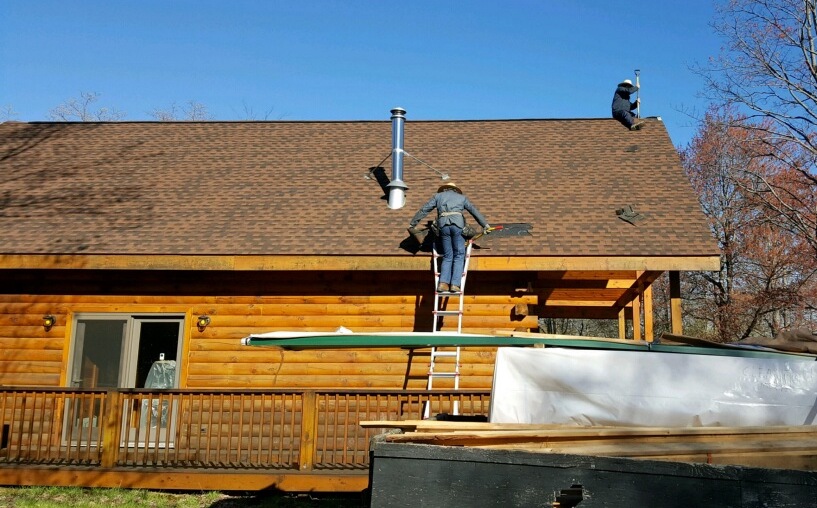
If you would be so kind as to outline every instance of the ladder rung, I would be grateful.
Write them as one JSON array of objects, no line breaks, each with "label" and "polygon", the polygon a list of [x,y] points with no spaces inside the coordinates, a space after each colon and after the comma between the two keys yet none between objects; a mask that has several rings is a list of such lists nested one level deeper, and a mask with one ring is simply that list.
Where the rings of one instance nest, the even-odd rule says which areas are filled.
[{"label": "ladder rung", "polygon": [[451,378],[456,377],[460,375],[459,373],[451,372],[431,372],[430,371],[429,376],[434,377]]},{"label": "ladder rung", "polygon": [[461,314],[461,311],[457,310],[448,311],[446,310],[439,310],[435,311],[431,311],[436,314],[445,316],[446,315],[457,315]]},{"label": "ladder rung", "polygon": [[434,357],[452,357],[457,355],[457,351],[434,351],[431,356]]}]

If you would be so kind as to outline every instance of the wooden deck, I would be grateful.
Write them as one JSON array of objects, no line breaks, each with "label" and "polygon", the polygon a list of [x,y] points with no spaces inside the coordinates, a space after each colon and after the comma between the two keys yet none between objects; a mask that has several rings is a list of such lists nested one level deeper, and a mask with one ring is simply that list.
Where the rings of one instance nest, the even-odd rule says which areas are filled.
[{"label": "wooden deck", "polygon": [[488,415],[490,392],[481,390],[440,391],[388,390],[168,390],[82,390],[63,388],[4,388],[1,392],[2,435],[0,441],[0,485],[59,485],[196,490],[259,490],[272,488],[287,491],[361,491],[368,486],[369,440],[388,429],[360,427],[359,421],[374,420],[396,421],[420,419],[426,404],[431,404],[431,413],[450,413],[456,401],[462,414]]}]

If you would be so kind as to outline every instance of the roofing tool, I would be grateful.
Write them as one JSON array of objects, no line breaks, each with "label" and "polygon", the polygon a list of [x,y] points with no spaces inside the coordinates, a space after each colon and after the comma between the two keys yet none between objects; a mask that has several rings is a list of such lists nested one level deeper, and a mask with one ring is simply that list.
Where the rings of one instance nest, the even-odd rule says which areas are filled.
[{"label": "roofing tool", "polygon": [[475,236],[469,240],[469,243],[480,249],[489,249],[489,247],[483,247],[475,244],[475,241],[483,236],[490,234],[492,237],[497,236],[503,237],[508,236],[532,235],[530,231],[533,227],[531,223],[506,223],[504,224],[499,224],[490,227]]},{"label": "roofing tool", "polygon": [[472,240],[474,240],[484,235],[489,234],[493,236],[497,235],[502,237],[507,236],[512,236],[531,235],[530,230],[534,227],[529,223],[504,223],[489,227],[481,233],[475,236]]},{"label": "roofing tool", "polygon": [[637,108],[636,106],[637,117],[641,119],[640,108],[640,69],[635,69],[635,83],[637,88],[636,91],[636,100]]}]

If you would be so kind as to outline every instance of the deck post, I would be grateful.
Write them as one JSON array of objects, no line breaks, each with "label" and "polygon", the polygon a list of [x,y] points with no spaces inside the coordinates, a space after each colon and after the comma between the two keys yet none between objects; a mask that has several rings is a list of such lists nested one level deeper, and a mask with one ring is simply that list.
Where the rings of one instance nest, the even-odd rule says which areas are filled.
[{"label": "deck post", "polygon": [[644,323],[644,333],[646,342],[653,342],[654,340],[653,302],[652,285],[648,285],[643,291]]},{"label": "deck post", "polygon": [[641,295],[640,293],[635,296],[632,302],[632,318],[633,336],[633,340],[641,340],[641,336],[640,303]]},{"label": "deck post", "polygon": [[105,406],[103,411],[101,442],[101,467],[106,468],[111,468],[115,466],[118,459],[119,449],[119,430],[121,427],[121,417],[123,413],[120,408],[121,400],[121,393],[117,390],[107,390],[104,402]]},{"label": "deck post", "polygon": [[306,391],[303,393],[302,408],[301,429],[299,455],[299,469],[302,471],[309,471],[313,470],[315,458],[315,438],[317,430],[317,395],[315,391]]},{"label": "deck post", "polygon": [[676,271],[669,271],[670,307],[670,312],[671,330],[674,335],[683,335],[682,311],[680,281],[680,272]]}]

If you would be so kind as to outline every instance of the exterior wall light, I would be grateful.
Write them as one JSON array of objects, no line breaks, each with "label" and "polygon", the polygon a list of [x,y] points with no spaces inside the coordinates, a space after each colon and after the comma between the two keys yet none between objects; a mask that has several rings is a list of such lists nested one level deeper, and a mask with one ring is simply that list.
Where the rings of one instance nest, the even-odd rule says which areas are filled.
[{"label": "exterior wall light", "polygon": [[202,315],[197,318],[196,324],[200,332],[203,332],[210,323],[211,321],[210,317],[205,315]]},{"label": "exterior wall light", "polygon": [[54,315],[48,314],[43,316],[43,326],[46,332],[51,330],[50,329],[56,324],[56,318]]}]

